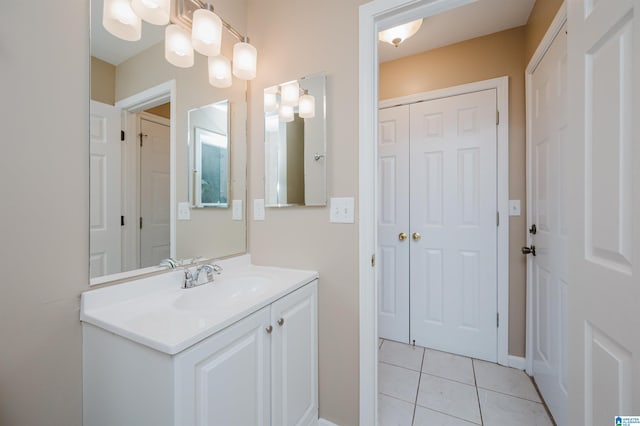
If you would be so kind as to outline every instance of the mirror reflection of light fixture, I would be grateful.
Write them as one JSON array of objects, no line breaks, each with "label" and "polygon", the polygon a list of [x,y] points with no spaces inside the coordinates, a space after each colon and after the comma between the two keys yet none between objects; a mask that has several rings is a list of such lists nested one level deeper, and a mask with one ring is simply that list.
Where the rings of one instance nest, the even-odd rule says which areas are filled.
[{"label": "mirror reflection of light fixture", "polygon": [[221,55],[208,57],[208,67],[209,81],[212,86],[220,88],[226,88],[231,86],[232,84],[231,65],[229,59]]},{"label": "mirror reflection of light fixture", "polygon": [[[302,90],[298,81],[294,80],[266,90],[264,94],[264,112],[269,113],[279,111],[280,121],[287,122],[293,121],[294,117],[295,108],[298,107],[298,114],[300,118],[313,118],[315,115],[315,97],[309,94],[307,90]],[[280,98],[280,103],[278,103],[278,94]]]},{"label": "mirror reflection of light fixture", "polygon": [[[103,25],[106,30],[115,36],[127,41],[138,41],[141,37],[141,20],[156,25],[167,25],[165,32],[165,57],[168,62],[178,67],[187,68],[194,65],[194,50],[210,58],[221,57],[221,32],[223,27],[238,40],[233,49],[233,75],[240,79],[249,80],[256,78],[257,58],[257,49],[249,43],[249,39],[216,14],[212,5],[201,0],[190,0],[198,9],[193,12],[190,31],[187,27],[189,23],[180,18],[170,24],[170,0],[103,0]],[[226,60],[229,70],[228,77],[221,74],[223,60],[215,59],[213,63],[218,65],[213,72],[210,59],[209,62],[209,80],[215,87],[229,87],[232,83],[230,60]]]},{"label": "mirror reflection of light fixture", "polygon": [[103,25],[106,30],[117,37],[127,41],[138,41],[141,37],[141,19],[133,10],[130,4],[129,0],[104,0],[103,7]]},{"label": "mirror reflection of light fixture", "polygon": [[416,34],[422,24],[423,20],[422,18],[417,20],[401,25],[379,32],[379,40],[383,41],[398,47],[402,42]]}]

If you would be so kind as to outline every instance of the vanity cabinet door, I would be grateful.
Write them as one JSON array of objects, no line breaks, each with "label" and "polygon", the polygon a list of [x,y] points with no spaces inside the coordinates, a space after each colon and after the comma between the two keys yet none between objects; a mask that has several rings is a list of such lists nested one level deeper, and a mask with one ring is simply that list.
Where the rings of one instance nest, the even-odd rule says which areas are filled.
[{"label": "vanity cabinet door", "polygon": [[288,426],[317,424],[318,419],[317,340],[317,279],[309,284],[273,303],[271,309],[271,320],[273,325],[272,342],[272,425]]},{"label": "vanity cabinet door", "polygon": [[270,311],[268,306],[239,321],[180,354],[176,358],[176,425],[218,425],[223,426],[270,425],[270,335],[266,329],[270,324]]}]

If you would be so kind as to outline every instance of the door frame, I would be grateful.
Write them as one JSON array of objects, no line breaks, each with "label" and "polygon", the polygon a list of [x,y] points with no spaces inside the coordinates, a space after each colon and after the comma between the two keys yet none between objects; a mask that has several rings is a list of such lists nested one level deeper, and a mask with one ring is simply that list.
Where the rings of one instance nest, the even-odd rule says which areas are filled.
[{"label": "door frame", "polygon": [[[533,88],[533,74],[549,49],[559,32],[567,21],[567,10],[566,1],[563,1],[557,13],[527,66],[525,72],[526,127],[526,144],[525,148],[526,154],[526,198],[527,230],[533,225],[532,192],[533,188],[532,175],[532,140]],[[532,256],[527,256],[526,285],[526,366],[525,370],[531,377],[533,374],[533,329],[534,325],[533,306],[533,297]],[[527,231],[527,246],[531,246],[532,242],[531,234]]]},{"label": "door frame", "polygon": [[496,160],[497,170],[496,194],[497,198],[497,210],[499,214],[499,224],[496,228],[497,246],[496,261],[497,275],[497,307],[500,325],[497,329],[497,346],[496,351],[498,363],[503,365],[516,366],[521,366],[522,362],[516,357],[512,358],[508,354],[509,295],[509,211],[508,207],[509,199],[509,114],[508,89],[509,79],[507,76],[469,83],[385,100],[379,102],[379,109],[444,98],[492,89],[496,89],[496,106],[499,113],[499,118],[497,126],[497,156]]},{"label": "door frame", "polygon": [[359,151],[358,230],[359,237],[358,256],[359,292],[359,420],[361,424],[375,425],[377,418],[377,398],[378,394],[377,371],[378,356],[377,347],[377,302],[375,256],[377,244],[377,165],[378,115],[378,97],[379,70],[377,45],[378,39],[378,32],[416,19],[430,17],[460,6],[474,2],[476,0],[374,0],[360,6],[359,13]]},{"label": "door frame", "polygon": [[[131,223],[136,222],[140,211],[139,188],[140,184],[139,171],[139,161],[140,149],[137,135],[138,131],[138,117],[144,110],[170,101],[170,117],[169,121],[170,143],[170,242],[171,246],[170,257],[175,258],[176,224],[176,214],[175,210],[176,202],[176,105],[175,98],[176,80],[170,80],[116,102],[116,106],[123,110],[123,128],[125,132],[126,145],[123,151],[123,165],[128,168],[124,171],[123,190],[124,197],[123,205],[126,210],[126,219]],[[123,249],[123,255],[135,258],[138,266],[140,262],[139,256],[140,234],[139,227],[127,227],[122,241],[128,243]],[[131,275],[156,271],[158,267],[145,268],[141,270],[136,268],[137,270],[132,271]]]}]

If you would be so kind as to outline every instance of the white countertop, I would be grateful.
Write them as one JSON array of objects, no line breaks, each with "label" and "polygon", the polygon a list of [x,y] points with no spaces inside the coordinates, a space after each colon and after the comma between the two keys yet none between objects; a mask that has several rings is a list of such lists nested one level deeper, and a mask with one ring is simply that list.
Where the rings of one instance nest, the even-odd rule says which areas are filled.
[{"label": "white countertop", "polygon": [[317,278],[318,272],[251,265],[249,255],[216,262],[224,268],[221,275],[217,275],[214,282],[188,289],[181,288],[184,274],[181,268],[172,272],[82,293],[80,320],[170,355],[176,354]]}]

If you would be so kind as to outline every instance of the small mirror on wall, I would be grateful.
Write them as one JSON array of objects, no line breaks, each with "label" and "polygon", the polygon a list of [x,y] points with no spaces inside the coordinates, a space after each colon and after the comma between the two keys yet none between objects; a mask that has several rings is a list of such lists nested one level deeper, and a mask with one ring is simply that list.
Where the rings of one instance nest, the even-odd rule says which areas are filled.
[{"label": "small mirror on wall", "polygon": [[326,117],[325,74],[318,74],[267,88],[264,92],[265,132],[265,203],[267,207],[326,206]]},{"label": "small mirror on wall", "polygon": [[229,204],[229,186],[230,164],[229,135],[229,102],[226,100],[189,111],[189,127],[190,195],[192,207],[197,208],[213,207],[218,208],[227,208]]}]

